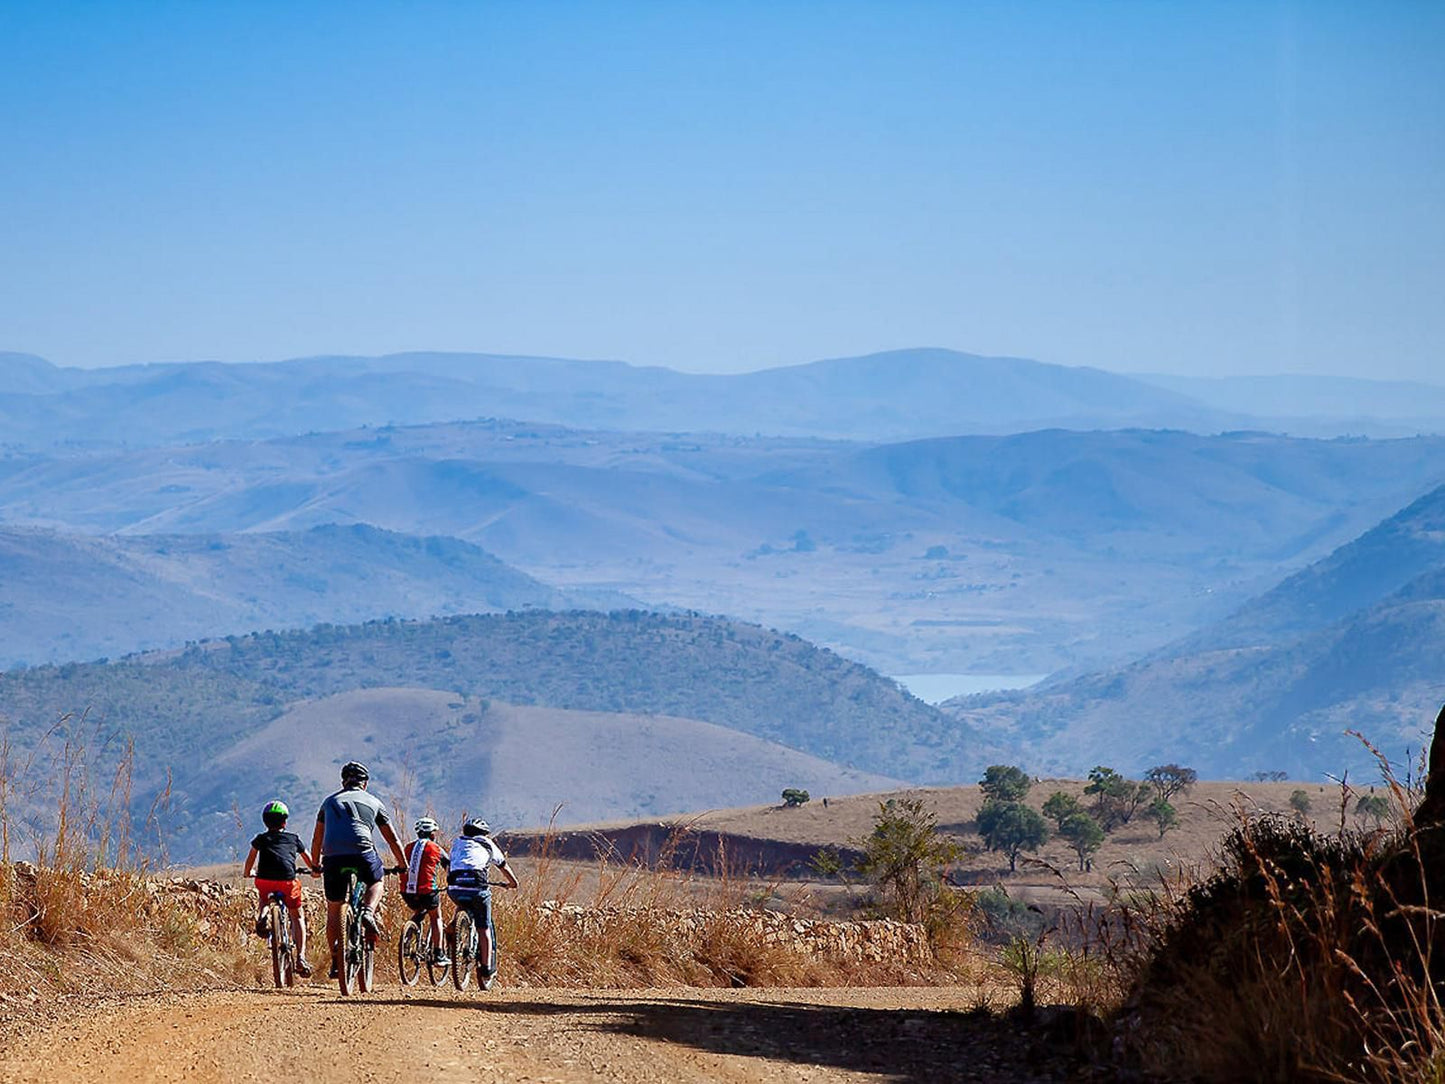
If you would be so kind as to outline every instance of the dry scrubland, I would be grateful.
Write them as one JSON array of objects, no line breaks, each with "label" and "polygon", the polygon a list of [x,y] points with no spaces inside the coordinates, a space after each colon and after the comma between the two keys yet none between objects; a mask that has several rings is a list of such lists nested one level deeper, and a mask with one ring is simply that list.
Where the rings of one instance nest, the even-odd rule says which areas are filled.
[{"label": "dry scrubland", "polygon": [[[1156,832],[1116,832],[1094,878],[1121,864],[1150,869],[1113,892],[1078,893],[1073,911],[1032,925],[1024,908],[1015,927],[983,921],[974,888],[936,888],[923,925],[808,919],[814,889],[601,862],[589,866],[536,857],[522,864],[524,891],[498,894],[503,990],[534,989],[538,1007],[558,997],[547,988],[948,985],[955,1013],[928,1031],[931,1043],[973,1044],[985,1032],[1036,1066],[1027,1073],[978,1079],[1301,1080],[1415,1081],[1442,1078],[1445,1022],[1434,991],[1439,969],[1431,953],[1445,931],[1431,902],[1445,886],[1445,830],[1411,823],[1419,795],[1389,789],[1394,827],[1329,835],[1281,812],[1296,784],[1200,784],[1180,806],[1185,825],[1160,842]],[[124,850],[105,863],[70,836],[66,847],[50,851],[53,868],[1,865],[0,1014],[8,1033],[51,1026],[61,1005],[86,1007],[85,992],[267,987],[269,975],[260,942],[248,933],[251,893],[235,881],[163,878],[126,865]],[[869,832],[877,797],[785,810],[749,809],[709,815],[710,826],[798,841],[846,842]],[[943,826],[964,826],[978,806],[976,787],[909,793],[934,807]],[[392,946],[404,912],[393,903],[379,960],[383,988],[396,990]],[[1025,891],[1062,883],[1056,873],[1037,866],[1006,883]],[[885,1046],[911,1041],[886,1012],[868,1018]],[[322,963],[320,896],[308,887],[314,966]],[[888,897],[855,888],[856,918],[888,905]],[[1316,818],[1339,826],[1328,792],[1312,797]],[[972,853],[964,862],[999,875],[998,857]],[[1029,800],[1081,785],[1045,782]]]},{"label": "dry scrubland", "polygon": [[[1373,792],[1370,786],[1343,791],[1339,786],[1294,782],[1200,782],[1173,800],[1180,824],[1163,835],[1140,815],[1110,834],[1094,857],[1092,871],[1080,872],[1077,855],[1055,835],[1039,851],[1021,858],[1016,872],[1010,873],[1006,857],[985,850],[972,825],[984,798],[978,786],[908,789],[877,794],[828,798],[826,807],[818,794],[803,806],[764,805],[712,811],[657,822],[680,829],[709,830],[740,838],[736,856],[741,867],[758,847],[752,841],[801,844],[820,849],[856,847],[871,832],[880,802],[917,797],[936,814],[939,830],[957,839],[964,851],[952,867],[957,879],[971,886],[1002,884],[1010,893],[1033,902],[1099,901],[1112,885],[1206,876],[1216,868],[1221,840],[1244,819],[1271,813],[1299,819],[1289,804],[1291,793],[1302,788],[1310,798],[1310,811],[1301,821],[1315,831],[1329,833],[1364,825],[1351,812],[1359,795]],[[780,895],[801,907],[835,907],[838,889],[811,881],[777,883]],[[1025,802],[1037,811],[1054,791],[1061,791],[1089,805],[1082,780],[1042,779],[1032,785]],[[596,835],[599,839],[642,822],[613,821],[568,828],[568,834]]]}]

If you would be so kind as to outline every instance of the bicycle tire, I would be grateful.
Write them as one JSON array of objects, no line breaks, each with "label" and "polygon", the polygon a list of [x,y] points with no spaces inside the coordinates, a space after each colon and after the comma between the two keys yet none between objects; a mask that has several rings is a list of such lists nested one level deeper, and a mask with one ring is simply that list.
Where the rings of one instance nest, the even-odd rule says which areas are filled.
[{"label": "bicycle tire", "polygon": [[374,987],[374,941],[363,932],[360,950],[360,957],[357,978],[360,993],[370,993]]},{"label": "bicycle tire", "polygon": [[282,988],[288,985],[288,973],[290,969],[289,948],[286,942],[284,929],[281,923],[285,921],[285,909],[272,899],[267,906],[268,938],[271,956],[274,986]]},{"label": "bicycle tire", "polygon": [[476,934],[475,923],[470,913],[459,907],[454,916],[452,926],[452,974],[454,985],[458,991],[465,991],[471,982],[473,965],[476,953]]},{"label": "bicycle tire", "polygon": [[349,996],[355,987],[356,972],[359,967],[359,933],[360,919],[355,906],[357,879],[354,872],[349,872],[347,878],[346,889],[341,908],[341,938],[338,977],[341,996]]},{"label": "bicycle tire", "polygon": [[398,969],[400,980],[404,986],[414,986],[419,981],[422,962],[429,954],[426,950],[425,939],[418,923],[414,919],[407,922],[398,941]]}]

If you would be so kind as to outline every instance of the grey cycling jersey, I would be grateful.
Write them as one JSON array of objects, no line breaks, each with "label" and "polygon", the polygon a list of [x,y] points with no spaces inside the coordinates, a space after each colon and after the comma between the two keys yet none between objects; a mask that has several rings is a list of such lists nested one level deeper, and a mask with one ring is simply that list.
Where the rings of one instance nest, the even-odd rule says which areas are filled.
[{"label": "grey cycling jersey", "polygon": [[351,789],[336,792],[325,799],[320,808],[317,819],[324,826],[322,857],[374,852],[373,830],[378,826],[390,823],[385,804],[365,790]]}]

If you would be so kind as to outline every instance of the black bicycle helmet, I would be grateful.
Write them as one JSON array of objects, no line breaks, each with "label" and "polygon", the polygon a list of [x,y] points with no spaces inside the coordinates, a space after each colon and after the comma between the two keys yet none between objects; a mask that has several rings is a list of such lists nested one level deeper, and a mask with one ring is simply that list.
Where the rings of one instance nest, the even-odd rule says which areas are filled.
[{"label": "black bicycle helmet", "polygon": [[343,786],[350,788],[369,781],[369,772],[365,765],[358,762],[352,761],[342,767],[340,774]]}]

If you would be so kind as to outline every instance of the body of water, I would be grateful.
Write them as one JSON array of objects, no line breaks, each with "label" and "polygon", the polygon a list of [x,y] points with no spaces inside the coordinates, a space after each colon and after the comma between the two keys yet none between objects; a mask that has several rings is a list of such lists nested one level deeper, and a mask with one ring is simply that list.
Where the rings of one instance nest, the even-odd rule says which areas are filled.
[{"label": "body of water", "polygon": [[1012,674],[1008,675],[986,674],[916,674],[912,675],[897,675],[892,678],[915,696],[928,703],[936,704],[956,696],[993,691],[1026,688],[1044,679],[1048,674]]}]

